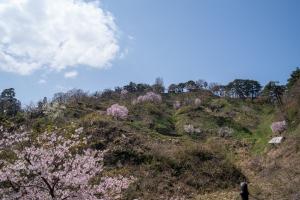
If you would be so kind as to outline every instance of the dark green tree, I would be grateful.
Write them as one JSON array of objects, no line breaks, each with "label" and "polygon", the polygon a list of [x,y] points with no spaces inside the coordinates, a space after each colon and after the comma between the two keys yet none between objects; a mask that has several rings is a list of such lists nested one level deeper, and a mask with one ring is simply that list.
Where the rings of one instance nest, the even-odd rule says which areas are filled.
[{"label": "dark green tree", "polygon": [[195,82],[191,80],[189,82],[188,80],[185,84],[185,89],[190,92],[192,92],[196,90],[197,88],[197,86]]},{"label": "dark green tree", "polygon": [[200,79],[195,82],[196,84],[197,89],[206,89],[208,87],[208,83],[204,80]]},{"label": "dark green tree", "polygon": [[129,93],[133,93],[137,91],[137,84],[133,82],[128,83],[130,84],[124,86],[123,89],[127,90]]},{"label": "dark green tree", "polygon": [[286,89],[286,86],[282,85],[278,85],[278,82],[274,81],[271,81],[267,84],[266,84],[262,92],[261,92],[262,97],[266,98],[268,102],[273,103],[279,103],[277,104],[282,105],[282,96],[284,93]]},{"label": "dark green tree", "polygon": [[176,93],[177,91],[177,85],[175,84],[171,84],[168,88],[168,93]]},{"label": "dark green tree", "polygon": [[247,80],[241,79],[235,79],[235,80],[231,82],[226,86],[227,90],[227,92],[231,95],[229,96],[237,97],[242,99],[249,98],[253,99],[257,97],[258,96],[260,92],[262,87],[259,82],[254,80],[250,80],[246,79]]},{"label": "dark green tree", "polygon": [[4,89],[1,94],[0,99],[0,111],[2,115],[9,116],[9,117],[14,116],[21,110],[21,102],[17,99],[15,97],[16,94],[14,88],[10,88],[8,89]]},{"label": "dark green tree", "polygon": [[261,84],[257,81],[253,80],[246,80],[246,89],[248,94],[249,92],[248,96],[248,98],[250,94],[251,99],[257,98],[259,95],[262,88]]},{"label": "dark green tree", "polygon": [[288,89],[290,90],[295,83],[300,79],[300,68],[298,67],[297,66],[296,70],[294,70],[290,76],[290,78],[288,80],[287,85],[287,89]]},{"label": "dark green tree", "polygon": [[159,93],[164,93],[165,89],[163,81],[163,79],[159,77],[158,78],[157,77],[153,86],[152,84],[152,88],[154,92]]},{"label": "dark green tree", "polygon": [[147,84],[141,83],[140,83],[136,85],[136,91],[140,93],[142,93],[147,92],[151,90],[151,86]]},{"label": "dark green tree", "polygon": [[179,83],[177,86],[177,92],[175,93],[182,93],[183,92],[185,87],[185,83]]}]

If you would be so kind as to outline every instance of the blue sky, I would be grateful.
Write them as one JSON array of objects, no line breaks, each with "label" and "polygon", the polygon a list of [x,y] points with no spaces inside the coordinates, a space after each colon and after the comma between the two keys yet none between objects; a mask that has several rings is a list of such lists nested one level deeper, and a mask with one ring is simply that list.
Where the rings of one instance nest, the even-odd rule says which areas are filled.
[{"label": "blue sky", "polygon": [[[50,97],[56,92],[74,88],[80,88],[91,92],[123,85],[131,81],[138,82],[153,83],[156,77],[163,77],[165,85],[190,80],[204,79],[210,82],[226,83],[236,78],[247,78],[257,80],[264,84],[271,79],[285,83],[289,75],[300,63],[300,1],[294,0],[255,0],[249,1],[235,0],[102,0],[99,5],[94,2],[90,7],[84,7],[85,1],[75,7],[69,0],[63,0],[66,4],[61,6],[61,11],[67,6],[74,8],[70,15],[75,17],[71,19],[60,19],[66,17],[53,10],[54,14],[41,19],[39,23],[32,19],[42,14],[43,9],[48,9],[54,1],[42,0],[43,5],[24,5],[24,10],[28,9],[32,17],[24,23],[34,24],[24,28],[22,34],[10,36],[15,30],[13,25],[20,19],[12,12],[4,12],[1,6],[6,8],[15,1],[4,0],[0,5],[0,22],[4,22],[5,17],[12,16],[15,23],[5,22],[5,26],[0,27],[0,49],[4,54],[0,56],[0,89],[11,87],[15,88],[19,99],[24,103],[40,100],[44,95]],[[61,22],[58,26],[64,23],[68,24],[69,30],[58,29],[53,23],[52,17]],[[83,57],[74,62],[79,54],[87,53],[88,45],[98,44]],[[14,59],[18,59],[16,63],[2,57],[4,55],[12,55]],[[58,47],[64,46],[66,51],[57,52],[56,43]],[[42,25],[47,23],[51,26],[55,26],[51,31]],[[38,29],[43,29],[42,35],[35,35]],[[20,53],[19,49],[25,46],[25,50]],[[68,38],[77,38],[68,43]],[[84,32],[77,27],[81,27],[88,31]],[[10,30],[3,34],[1,29]],[[50,59],[55,54],[55,62]],[[82,26],[80,19],[84,19]],[[58,40],[65,37],[67,40]],[[83,50],[77,52],[76,48]],[[32,33],[28,37],[27,32]],[[24,0],[29,2],[33,0]]]}]

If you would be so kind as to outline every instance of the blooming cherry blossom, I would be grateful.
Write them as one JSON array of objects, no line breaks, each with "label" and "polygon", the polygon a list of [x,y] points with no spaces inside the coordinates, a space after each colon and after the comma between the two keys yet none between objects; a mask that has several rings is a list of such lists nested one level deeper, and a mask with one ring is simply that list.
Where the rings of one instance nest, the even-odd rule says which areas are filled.
[{"label": "blooming cherry blossom", "polygon": [[30,137],[29,133],[17,134],[12,134],[8,137],[6,133],[0,140],[0,144],[1,150],[12,148],[17,157],[14,162],[10,162],[3,160],[0,161],[0,181],[1,185],[6,186],[0,188],[0,198],[4,200],[18,199],[23,200],[69,200],[92,200],[101,199],[103,200],[116,199],[122,191],[128,187],[130,183],[134,181],[133,177],[127,178],[121,176],[117,177],[102,177],[101,180],[95,182],[94,179],[100,176],[103,169],[103,152],[90,149],[83,149],[82,146],[87,143],[86,138],[81,136],[75,132],[71,137],[67,138],[57,133],[50,133],[44,132],[29,144],[16,148],[18,144],[28,141]]},{"label": "blooming cherry blossom", "polygon": [[284,121],[274,122],[271,124],[271,128],[273,133],[281,133],[287,129],[287,124],[285,120]]},{"label": "blooming cherry blossom", "polygon": [[150,92],[146,93],[146,95],[139,96],[136,101],[136,103],[151,102],[156,103],[160,103],[162,102],[162,98],[161,95],[157,94],[153,92]]},{"label": "blooming cherry blossom", "polygon": [[107,109],[107,115],[110,115],[116,118],[124,119],[127,118],[128,114],[128,110],[125,106],[121,106],[118,104],[113,104],[112,106]]}]

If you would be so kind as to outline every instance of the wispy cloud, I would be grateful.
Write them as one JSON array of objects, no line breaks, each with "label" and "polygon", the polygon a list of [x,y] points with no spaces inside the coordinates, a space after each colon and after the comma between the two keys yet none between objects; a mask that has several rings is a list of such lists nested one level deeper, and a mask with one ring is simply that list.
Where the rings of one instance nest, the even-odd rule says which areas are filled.
[{"label": "wispy cloud", "polygon": [[76,71],[68,71],[70,72],[66,72],[64,75],[65,78],[76,78],[78,76],[78,72]]},{"label": "wispy cloud", "polygon": [[37,82],[40,84],[44,84],[48,82],[44,79],[41,79]]},{"label": "wispy cloud", "polygon": [[100,7],[99,0],[88,1],[82,0],[15,0],[2,0],[0,3],[0,19],[2,19],[0,25],[0,69],[4,71],[27,75],[37,70],[43,69],[59,71],[63,69],[80,65],[98,68],[103,68],[109,65],[112,60],[118,55],[119,49],[118,41],[116,35],[118,31],[112,15]]},{"label": "wispy cloud", "polygon": [[125,49],[120,53],[119,57],[120,59],[124,59],[128,54],[129,53],[129,49],[127,48]]},{"label": "wispy cloud", "polygon": [[128,39],[130,40],[134,40],[135,39],[134,36],[130,35],[128,35]]}]

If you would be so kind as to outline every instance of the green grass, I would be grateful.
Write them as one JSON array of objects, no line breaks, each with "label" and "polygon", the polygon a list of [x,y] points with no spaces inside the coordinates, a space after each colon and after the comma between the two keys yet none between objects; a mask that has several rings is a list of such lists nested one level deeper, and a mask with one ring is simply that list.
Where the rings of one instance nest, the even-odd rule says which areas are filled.
[{"label": "green grass", "polygon": [[272,136],[272,132],[270,128],[271,123],[272,124],[274,117],[273,109],[269,107],[265,107],[259,117],[259,124],[257,128],[252,131],[252,134],[237,134],[237,138],[242,139],[240,140],[245,140],[252,145],[251,148],[251,153],[254,154],[262,154],[267,146],[271,136]]},{"label": "green grass", "polygon": [[[151,199],[154,194],[163,194],[166,199],[175,193],[181,194],[181,191],[195,195],[202,192],[213,191],[216,186],[226,189],[233,189],[235,184],[244,176],[234,165],[234,159],[238,159],[235,153],[235,146],[238,142],[245,141],[251,145],[251,153],[256,154],[263,153],[271,134],[270,125],[273,119],[273,111],[270,107],[252,102],[233,99],[216,98],[211,96],[201,98],[200,93],[183,94],[165,96],[162,104],[156,104],[148,103],[132,105],[130,99],[123,100],[118,98],[109,99],[98,102],[84,102],[79,105],[67,106],[62,114],[62,118],[55,120],[47,116],[37,118],[32,120],[30,125],[36,134],[46,131],[56,130],[69,137],[77,127],[84,127],[83,136],[91,136],[87,146],[100,150],[108,149],[104,158],[105,166],[104,174],[117,174],[122,171],[122,174],[136,177],[137,181],[127,193],[129,199],[140,198]],[[118,120],[105,114],[105,109],[114,103],[127,106],[129,111],[128,119]],[[233,137],[224,138],[218,137],[218,130],[223,127],[228,127],[234,130]],[[201,133],[186,134],[182,127],[189,124],[201,129]],[[173,102],[180,100],[183,106],[176,111],[173,107]],[[194,98],[199,98],[204,99],[201,106],[194,106]],[[3,152],[0,157],[13,157],[7,152]]]}]

